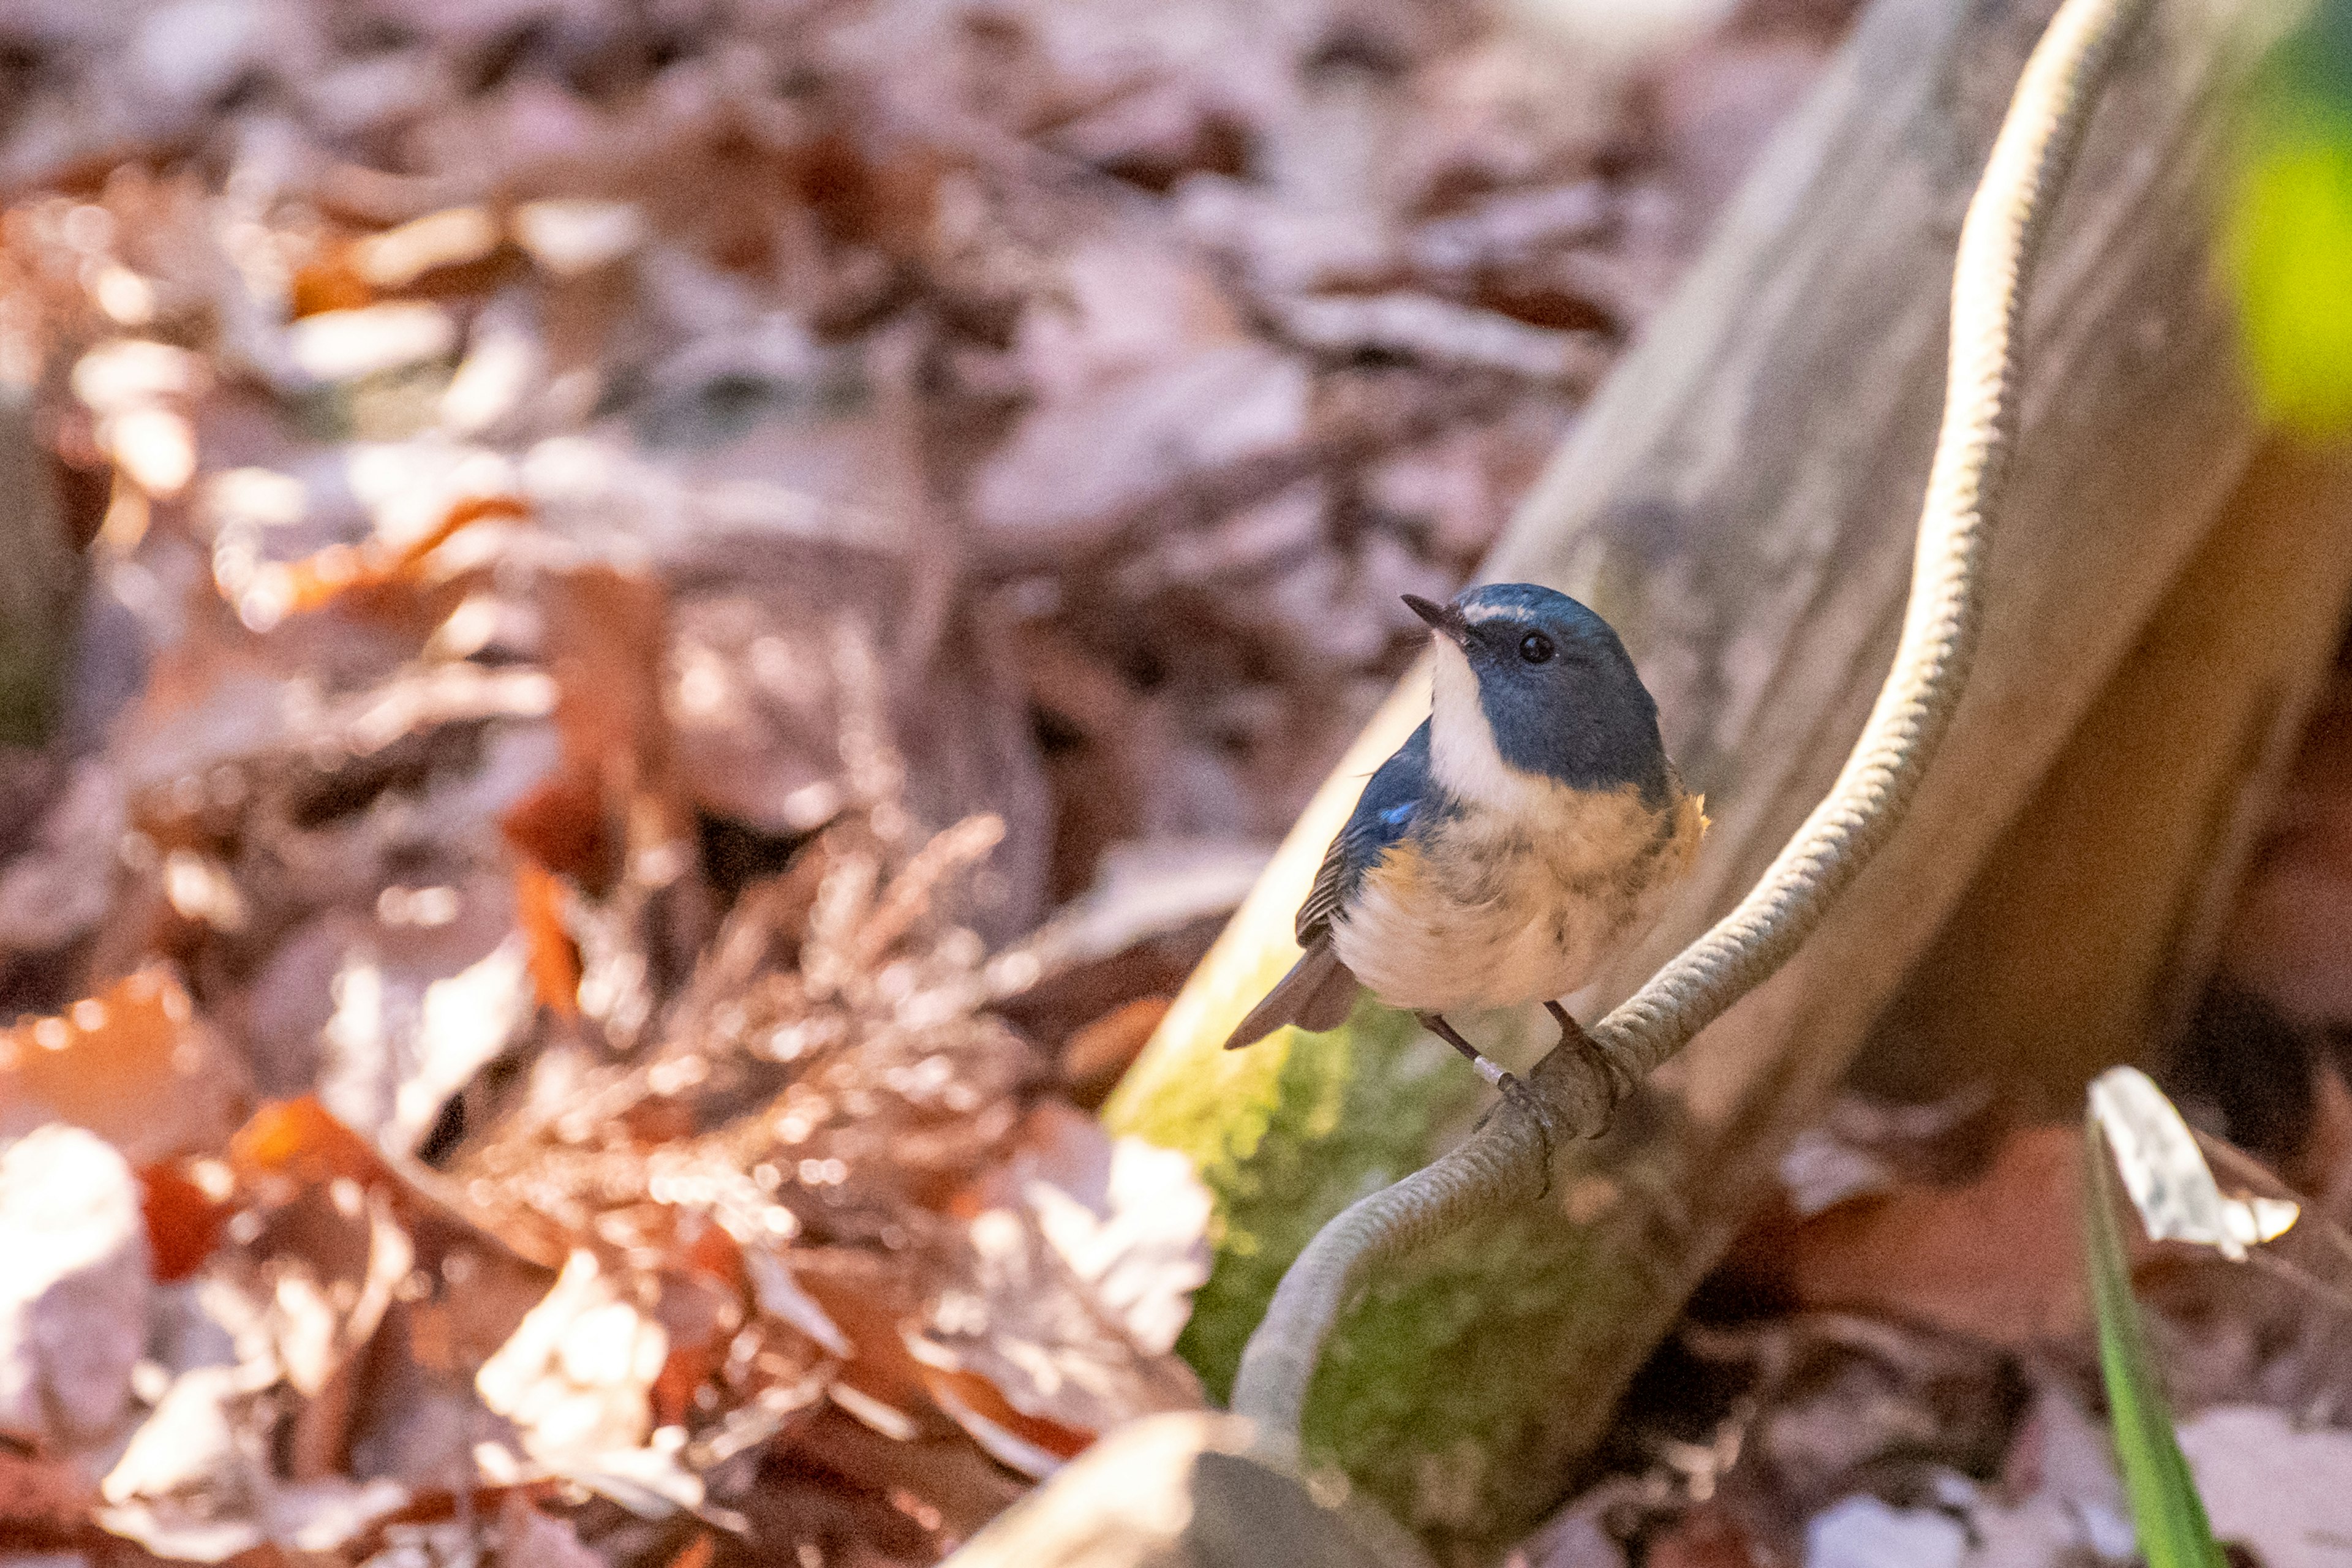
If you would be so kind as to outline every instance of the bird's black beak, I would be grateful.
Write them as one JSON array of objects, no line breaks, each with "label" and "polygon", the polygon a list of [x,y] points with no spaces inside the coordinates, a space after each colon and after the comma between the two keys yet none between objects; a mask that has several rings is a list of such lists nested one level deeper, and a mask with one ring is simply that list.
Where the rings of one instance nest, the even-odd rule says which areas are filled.
[{"label": "bird's black beak", "polygon": [[1402,596],[1403,601],[1420,618],[1435,631],[1458,646],[1464,645],[1469,634],[1469,624],[1459,609],[1449,604],[1442,605],[1418,595],[1407,594]]}]

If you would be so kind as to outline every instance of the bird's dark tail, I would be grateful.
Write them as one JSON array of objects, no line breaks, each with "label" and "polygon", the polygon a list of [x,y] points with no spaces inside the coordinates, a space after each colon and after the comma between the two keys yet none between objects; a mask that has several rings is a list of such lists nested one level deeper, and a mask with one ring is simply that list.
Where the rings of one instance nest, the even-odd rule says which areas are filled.
[{"label": "bird's dark tail", "polygon": [[1338,958],[1327,934],[1310,943],[1289,972],[1238,1025],[1225,1042],[1226,1050],[1250,1046],[1286,1024],[1313,1033],[1337,1028],[1351,1013],[1359,987],[1355,974]]}]

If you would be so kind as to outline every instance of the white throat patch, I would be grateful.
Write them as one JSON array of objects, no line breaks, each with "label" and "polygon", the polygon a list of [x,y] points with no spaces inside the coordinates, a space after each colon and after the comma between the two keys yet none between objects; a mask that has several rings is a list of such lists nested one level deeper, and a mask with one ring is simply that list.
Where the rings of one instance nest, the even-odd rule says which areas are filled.
[{"label": "white throat patch", "polygon": [[1477,679],[1461,647],[1437,637],[1433,685],[1431,739],[1432,771],[1438,784],[1465,804],[1506,810],[1531,808],[1552,792],[1547,781],[1511,767],[1502,757],[1480,701]]}]

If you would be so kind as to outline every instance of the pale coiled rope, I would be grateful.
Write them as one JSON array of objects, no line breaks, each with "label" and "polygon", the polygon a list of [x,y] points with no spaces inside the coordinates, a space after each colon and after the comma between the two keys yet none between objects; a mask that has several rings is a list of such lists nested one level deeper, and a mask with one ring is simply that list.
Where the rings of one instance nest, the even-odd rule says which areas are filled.
[{"label": "pale coiled rope", "polygon": [[[1967,214],[1955,261],[1946,405],[1918,530],[1912,585],[1899,647],[1869,719],[1835,784],[1740,903],[1588,1032],[1610,1058],[1645,1077],[1792,955],[1899,822],[1957,708],[1982,622],[1982,570],[2017,420],[2020,330],[2039,246],[2116,46],[2146,6],[2146,0],[2064,0],[2028,60]],[[1285,1275],[1239,1365],[1232,1409],[1255,1422],[1261,1441],[1295,1445],[1311,1379],[1327,1333],[1364,1271],[1495,1208],[1537,1196],[1548,1182],[1549,1136],[1534,1119],[1507,1107],[1465,1144],[1413,1175],[1356,1203],[1320,1230]],[[1605,1089],[1571,1053],[1555,1050],[1530,1075],[1535,1091],[1563,1126],[1586,1130],[1603,1110]]]}]

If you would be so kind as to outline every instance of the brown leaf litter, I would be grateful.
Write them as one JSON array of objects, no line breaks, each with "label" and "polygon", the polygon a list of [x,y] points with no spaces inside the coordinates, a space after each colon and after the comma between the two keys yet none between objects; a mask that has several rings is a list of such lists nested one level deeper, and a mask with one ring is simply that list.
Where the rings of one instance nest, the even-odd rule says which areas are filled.
[{"label": "brown leaf litter", "polygon": [[0,756],[16,814],[0,830],[0,1218],[40,1260],[0,1289],[0,1536],[79,1562],[601,1563],[665,1568],[931,1563],[1107,1426],[1200,1398],[1171,1348],[1205,1264],[1206,1197],[1181,1162],[1104,1137],[1065,1097],[1104,1093],[1282,829],[1407,660],[1417,632],[1395,595],[1457,587],[1696,242],[1706,211],[1843,24],[1751,5],[1690,65],[1602,66],[1482,4],[830,5],[166,0],[0,16],[0,381],[23,399],[92,580],[65,731],[47,752]]}]

